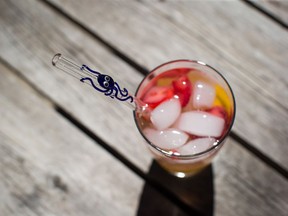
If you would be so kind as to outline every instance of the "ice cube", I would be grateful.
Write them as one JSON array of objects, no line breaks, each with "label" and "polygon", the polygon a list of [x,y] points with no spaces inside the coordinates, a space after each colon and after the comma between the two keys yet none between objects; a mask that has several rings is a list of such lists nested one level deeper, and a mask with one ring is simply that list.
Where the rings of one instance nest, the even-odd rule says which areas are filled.
[{"label": "ice cube", "polygon": [[161,130],[167,129],[170,126],[177,120],[180,114],[181,110],[181,105],[179,101],[179,99],[173,98],[169,100],[163,102],[154,109],[151,113],[150,119],[156,129]]},{"label": "ice cube", "polygon": [[159,131],[151,128],[145,128],[143,131],[144,135],[147,137],[150,142],[159,147],[163,149],[167,149],[168,150],[178,148],[183,145],[187,142],[189,136],[184,132],[181,131],[177,129],[171,128],[168,129],[163,131]]},{"label": "ice cube", "polygon": [[182,113],[177,121],[174,126],[179,129],[188,133],[199,136],[207,136],[218,137],[222,134],[224,127],[225,123],[224,119],[214,115],[207,112],[199,111],[190,111],[188,112]]},{"label": "ice cube", "polygon": [[190,155],[199,153],[204,151],[208,149],[214,145],[215,144],[217,144],[216,139],[212,138],[197,138],[197,139],[189,141],[188,143],[184,145],[177,149],[177,152],[181,154],[182,155]]},{"label": "ice cube", "polygon": [[207,83],[201,81],[197,81],[195,84],[193,94],[193,106],[196,108],[208,108],[212,107],[213,103],[215,99],[216,91],[215,93],[215,88],[211,85]]}]

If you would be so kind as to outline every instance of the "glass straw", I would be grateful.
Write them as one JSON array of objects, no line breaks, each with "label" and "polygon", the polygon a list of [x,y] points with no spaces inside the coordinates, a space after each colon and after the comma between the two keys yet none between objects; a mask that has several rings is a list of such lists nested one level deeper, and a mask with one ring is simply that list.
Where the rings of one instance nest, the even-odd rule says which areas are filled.
[{"label": "glass straw", "polygon": [[116,81],[114,81],[112,77],[106,74],[101,74],[100,72],[93,70],[86,65],[82,64],[82,65],[76,63],[66,58],[61,54],[59,53],[54,55],[52,59],[52,65],[79,80],[84,83],[88,84],[92,87],[99,92],[104,93],[105,96],[108,96],[113,99],[117,99],[130,107],[131,109],[139,111],[140,110],[146,110],[147,106],[142,102],[138,99],[131,95],[126,88],[121,88]]}]

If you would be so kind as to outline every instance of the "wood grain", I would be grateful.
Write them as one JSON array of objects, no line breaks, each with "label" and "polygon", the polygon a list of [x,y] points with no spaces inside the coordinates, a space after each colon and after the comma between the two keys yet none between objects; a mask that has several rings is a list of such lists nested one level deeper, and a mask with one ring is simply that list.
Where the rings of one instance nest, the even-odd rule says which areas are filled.
[{"label": "wood grain", "polygon": [[[231,140],[228,140],[220,154],[213,163],[215,196],[215,215],[260,215],[273,215],[275,211],[280,215],[286,215],[288,206],[287,202],[288,194],[288,183],[286,179],[277,175],[273,170],[261,162],[251,154]],[[281,185],[277,185],[279,181]],[[255,200],[257,204],[254,203]]]},{"label": "wood grain", "polygon": [[[102,97],[56,70],[51,69],[50,63],[52,55],[60,50],[75,56],[79,60],[97,64],[100,70],[121,71],[121,76],[129,78],[124,86],[134,88],[142,77],[128,66],[104,48],[89,35],[69,21],[53,12],[40,2],[28,1],[9,1],[8,4],[1,2],[1,15],[0,23],[4,30],[0,32],[0,56],[17,70],[38,91],[48,96],[50,101],[39,101],[30,99],[31,94],[25,93],[26,88],[14,81],[18,88],[13,91],[9,89],[9,94],[1,90],[1,101],[14,101],[5,103],[5,112],[0,112],[9,119],[11,127],[1,126],[1,135],[9,147],[16,145],[25,148],[13,154],[25,159],[27,168],[20,170],[28,170],[31,176],[44,175],[39,180],[35,177],[27,179],[24,174],[18,175],[16,171],[6,170],[16,182],[11,185],[18,185],[18,179],[26,179],[31,185],[27,190],[21,188],[30,200],[22,202],[31,207],[36,203],[39,207],[36,213],[31,211],[27,215],[36,215],[43,212],[42,205],[45,210],[54,208],[57,203],[61,206],[62,210],[55,209],[51,214],[60,215],[74,215],[70,212],[75,209],[75,215],[95,215],[95,211],[88,211],[93,207],[97,206],[98,202],[104,206],[109,202],[116,205],[113,200],[120,198],[126,203],[125,198],[126,194],[120,193],[125,197],[119,197],[106,191],[108,197],[96,199],[91,195],[90,190],[97,191],[99,186],[103,189],[119,187],[120,191],[128,191],[137,199],[133,191],[139,191],[138,187],[126,179],[119,184],[115,182],[115,175],[111,176],[108,171],[116,170],[121,171],[122,167],[119,162],[109,156],[102,155],[101,148],[95,147],[94,143],[53,112],[47,110],[51,103],[56,103],[88,127],[143,170],[148,172],[151,156],[139,144],[141,140],[134,126],[133,120],[126,117],[132,112],[120,106],[112,106],[111,102]],[[287,205],[285,201],[287,197],[287,182],[278,174],[230,139],[215,162],[215,195],[216,215],[260,215],[271,214],[284,215],[287,210]],[[76,197],[76,201],[71,198],[67,198],[63,205],[59,204],[62,197],[54,202],[34,201],[39,195],[39,189],[29,190],[35,183],[41,191],[46,190],[68,191]],[[13,210],[13,205],[18,202],[13,199],[10,204],[3,208],[6,212],[18,215],[23,215],[20,208]],[[99,215],[114,214],[112,206],[111,209],[99,208]],[[7,147],[3,147],[4,162],[10,160]],[[98,171],[95,160],[105,165],[106,159],[111,166],[103,166]],[[132,184],[134,190],[126,190],[126,184]],[[15,131],[19,132],[17,140],[11,137]],[[13,159],[11,163],[18,167],[22,159],[18,162]],[[0,79],[1,87],[10,82]],[[35,126],[35,130],[30,130],[26,122]],[[9,188],[2,193],[7,194],[13,189]],[[2,197],[6,204],[10,198]],[[77,170],[82,175],[74,177]],[[52,159],[44,157],[45,154],[51,155]],[[55,140],[63,141],[55,146]],[[181,199],[191,202],[187,196]],[[30,143],[34,143],[32,148],[27,149]],[[16,90],[20,91],[21,95],[17,97]],[[41,134],[46,139],[40,138],[36,134]],[[69,157],[62,154],[69,151]],[[51,184],[61,188],[56,190]],[[46,175],[53,177],[48,181]],[[94,149],[87,148],[93,144]],[[108,182],[104,184],[107,174]],[[70,154],[75,155],[73,160]],[[47,196],[51,197],[52,191]],[[109,111],[109,115],[103,114]]]},{"label": "wood grain", "polygon": [[[85,136],[56,114],[50,102],[41,98],[31,87],[21,81],[6,68],[0,65],[2,78],[0,82],[1,99],[2,105],[0,109],[1,116],[0,131],[1,142],[0,155],[0,163],[1,173],[0,188],[2,192],[0,198],[0,212],[6,215],[39,215],[43,214],[60,215],[135,215],[143,182]],[[288,205],[285,201],[288,196],[288,182],[230,139],[214,163],[215,215],[268,215],[273,213],[284,216],[288,209]],[[189,201],[189,194],[185,194],[185,201],[193,205],[193,200]],[[170,189],[177,194],[177,187]],[[252,208],[257,205],[257,210]],[[175,211],[179,212],[176,207]]]},{"label": "wood grain", "polygon": [[0,199],[0,214],[5,216],[52,215],[136,215],[138,204],[143,184],[142,180],[82,133],[55,112],[51,103],[43,98],[29,86],[14,75],[7,68],[0,64],[1,77],[0,82],[0,99],[1,103],[0,110],[1,115],[0,128],[0,188],[1,192]]},{"label": "wood grain", "polygon": [[[139,167],[144,170],[148,168],[152,158],[148,151],[144,145],[135,145],[143,141],[136,128],[134,122],[132,110],[121,104],[95,91],[87,85],[83,85],[82,83],[53,67],[51,61],[54,54],[60,52],[74,60],[79,61],[80,64],[84,63],[104,73],[111,74],[118,82],[122,87],[126,87],[129,91],[134,92],[142,77],[131,68],[109,52],[99,43],[69,22],[50,10],[40,3],[34,3],[34,1],[20,2],[10,1],[6,3],[0,1],[0,9],[2,9],[0,23],[3,29],[0,34],[0,42],[1,52],[0,56],[16,68],[35,86],[42,92],[50,97],[58,104],[66,109],[77,119],[93,131],[97,132],[97,135]],[[134,140],[133,143],[128,140]]]},{"label": "wood grain", "polygon": [[139,64],[150,69],[168,60],[186,58],[199,59],[212,65],[219,69],[229,81],[236,96],[237,110],[237,116],[234,128],[235,132],[249,142],[261,152],[267,155],[287,169],[288,165],[288,159],[285,155],[288,151],[287,140],[288,101],[282,98],[288,98],[287,55],[286,51],[288,47],[287,32],[270,20],[241,2],[225,2],[225,8],[222,2],[189,2],[185,1],[178,4],[172,1],[151,2],[147,1],[125,3],[117,1],[88,1],[84,3],[76,1],[68,1],[61,5],[56,1],[50,0],[84,26],[111,44]]}]

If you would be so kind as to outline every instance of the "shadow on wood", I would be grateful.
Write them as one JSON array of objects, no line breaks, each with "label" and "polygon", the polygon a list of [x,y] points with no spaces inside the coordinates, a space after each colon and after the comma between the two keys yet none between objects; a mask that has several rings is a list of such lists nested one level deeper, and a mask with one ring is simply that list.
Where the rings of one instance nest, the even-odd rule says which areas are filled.
[{"label": "shadow on wood", "polygon": [[[173,176],[163,170],[154,160],[148,174],[150,178],[155,180],[159,183],[167,190],[168,190],[181,200],[184,204],[206,216],[212,216],[214,207],[214,198],[213,175],[212,167],[211,165],[201,172],[194,176],[187,178],[181,179]],[[152,215],[163,216],[161,215],[170,216],[168,215],[178,216],[195,215],[193,214],[189,214],[189,210],[184,210],[172,201],[171,197],[166,197],[162,194],[157,191],[148,183],[146,183],[143,189],[141,198],[139,204],[137,216]]]}]

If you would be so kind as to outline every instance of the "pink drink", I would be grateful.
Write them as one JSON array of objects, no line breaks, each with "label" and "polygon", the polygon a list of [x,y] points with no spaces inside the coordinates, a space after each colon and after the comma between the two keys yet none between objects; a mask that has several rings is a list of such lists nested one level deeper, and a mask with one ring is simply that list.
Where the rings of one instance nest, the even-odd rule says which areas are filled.
[{"label": "pink drink", "polygon": [[235,103],[232,91],[224,78],[215,70],[209,66],[200,62],[185,60],[180,60],[167,63],[160,66],[155,69],[143,80],[138,89],[136,96],[146,103],[148,112],[143,112],[135,113],[135,119],[139,130],[148,143],[148,146],[154,155],[157,162],[165,169],[169,172],[179,177],[183,177],[191,175],[201,170],[210,163],[212,159],[219,150],[232,127],[235,115]]}]

